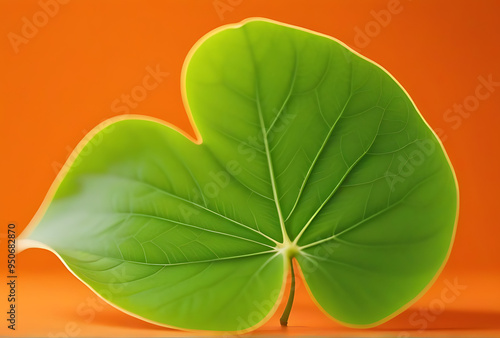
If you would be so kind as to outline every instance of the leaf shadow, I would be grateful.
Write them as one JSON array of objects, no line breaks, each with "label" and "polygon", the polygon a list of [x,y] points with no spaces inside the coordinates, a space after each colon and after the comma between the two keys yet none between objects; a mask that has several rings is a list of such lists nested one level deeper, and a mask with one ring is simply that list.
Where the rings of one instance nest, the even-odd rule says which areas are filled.
[{"label": "leaf shadow", "polygon": [[414,311],[408,311],[377,327],[370,329],[375,331],[384,330],[401,330],[414,332],[419,331],[421,332],[431,330],[482,330],[500,329],[500,311],[470,310],[459,310],[453,309],[447,310],[440,314],[434,315],[427,310],[425,315],[417,309]]},{"label": "leaf shadow", "polygon": [[165,327],[148,322],[122,312],[116,311],[103,311],[98,313],[94,319],[92,324],[111,327],[116,327],[132,329],[149,330],[167,331],[178,332],[178,330]]},{"label": "leaf shadow", "polygon": [[69,322],[73,322],[87,326],[99,326],[111,328],[115,328],[137,330],[154,330],[175,332],[179,330],[172,329],[151,323],[132,316],[113,308],[108,308],[107,305],[104,309],[96,311],[92,311],[92,318],[83,317],[72,311],[64,311],[63,309],[59,309],[58,316],[64,318]]},{"label": "leaf shadow", "polygon": [[[406,312],[377,327],[366,329],[355,329],[345,327],[333,321],[329,325],[317,327],[298,325],[292,325],[288,327],[267,327],[266,325],[252,332],[251,335],[267,335],[271,334],[286,335],[301,333],[318,331],[336,333],[353,331],[368,332],[395,331],[413,333],[422,333],[428,331],[457,330],[495,330],[500,329],[500,312],[488,311],[458,310],[451,310],[451,309],[435,316],[434,320],[426,320],[424,325],[422,320],[426,317],[420,316],[410,321],[410,316],[419,310]],[[164,327],[147,322],[116,310],[107,309],[103,311],[98,312],[92,320],[86,324],[124,329],[141,330],[151,330],[182,334],[185,331]],[[69,320],[81,322],[83,318],[76,315],[69,315],[66,311],[65,316]]]}]

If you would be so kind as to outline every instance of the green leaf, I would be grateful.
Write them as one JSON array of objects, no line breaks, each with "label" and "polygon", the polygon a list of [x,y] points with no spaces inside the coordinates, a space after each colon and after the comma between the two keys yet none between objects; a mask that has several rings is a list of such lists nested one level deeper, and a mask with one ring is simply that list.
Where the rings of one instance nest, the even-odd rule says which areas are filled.
[{"label": "green leaf", "polygon": [[331,38],[267,20],[249,20],[239,25],[226,26],[210,34],[198,44],[186,62],[183,91],[200,137],[195,141],[158,121],[140,117],[120,119],[97,128],[92,137],[62,173],[32,229],[22,241],[23,246],[43,247],[54,251],[77,277],[116,307],[143,319],[172,327],[197,330],[244,331],[257,327],[273,314],[282,297],[291,259],[296,259],[313,298],[326,313],[346,325],[373,326],[402,311],[427,288],[441,270],[453,240],[457,210],[457,188],[453,170],[439,141],[416,109],[406,92],[385,70]]}]

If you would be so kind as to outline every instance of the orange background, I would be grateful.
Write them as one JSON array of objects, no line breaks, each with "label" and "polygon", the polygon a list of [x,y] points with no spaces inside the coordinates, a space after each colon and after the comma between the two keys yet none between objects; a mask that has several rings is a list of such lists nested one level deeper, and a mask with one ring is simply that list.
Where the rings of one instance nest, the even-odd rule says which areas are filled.
[{"label": "orange background", "polygon": [[[234,23],[251,16],[261,16],[314,30],[337,38],[383,66],[397,78],[407,90],[430,125],[439,130],[458,177],[461,199],[460,214],[455,245],[448,263],[441,276],[427,294],[409,309],[387,323],[370,330],[348,329],[330,320],[313,305],[300,280],[288,330],[280,330],[278,319],[284,304],[270,321],[254,334],[401,335],[438,335],[445,334],[500,335],[500,230],[498,212],[498,166],[500,86],[493,87],[488,98],[477,100],[478,105],[467,117],[446,113],[454,104],[471,103],[481,76],[500,83],[500,1],[419,1],[401,0],[396,12],[382,25],[375,20],[374,12],[390,9],[395,0],[348,1],[284,1],[254,0],[132,1],[74,0],[59,6],[58,12],[25,44],[21,44],[17,54],[9,41],[9,32],[21,34],[24,16],[30,20],[42,9],[39,1],[1,0],[0,14],[1,194],[1,233],[0,263],[2,274],[0,288],[0,335],[13,335],[6,328],[6,263],[5,232],[9,222],[15,222],[19,234],[36,212],[61,166],[84,135],[103,120],[118,115],[111,107],[112,102],[142,82],[147,66],[158,66],[170,75],[130,112],[160,118],[192,133],[180,96],[180,72],[185,56],[196,41],[209,31],[223,24]],[[68,272],[53,254],[39,249],[31,249],[17,256],[17,335],[85,336],[100,335],[148,336],[183,335],[183,332],[163,329],[131,317],[99,301],[95,295]],[[454,280],[467,287],[453,301],[443,302],[442,291]],[[372,34],[368,43],[356,40],[356,28]],[[213,4],[225,4],[226,10],[220,17]]]}]

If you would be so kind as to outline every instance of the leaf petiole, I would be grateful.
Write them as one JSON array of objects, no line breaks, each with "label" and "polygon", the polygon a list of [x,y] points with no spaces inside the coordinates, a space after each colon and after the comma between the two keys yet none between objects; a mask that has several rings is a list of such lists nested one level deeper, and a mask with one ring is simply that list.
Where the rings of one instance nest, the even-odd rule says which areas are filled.
[{"label": "leaf petiole", "polygon": [[280,322],[281,326],[287,326],[288,322],[288,320],[291,310],[294,298],[295,288],[295,277],[293,265],[292,257],[290,257],[291,277],[292,278],[291,283],[290,291],[287,303],[283,313],[280,319]]}]

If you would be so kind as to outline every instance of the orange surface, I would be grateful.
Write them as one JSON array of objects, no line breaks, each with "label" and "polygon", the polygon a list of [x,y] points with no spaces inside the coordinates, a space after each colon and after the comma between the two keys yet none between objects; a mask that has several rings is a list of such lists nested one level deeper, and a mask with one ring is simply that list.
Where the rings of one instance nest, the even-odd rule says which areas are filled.
[{"label": "orange surface", "polygon": [[[336,37],[389,70],[405,87],[430,125],[440,133],[457,174],[461,197],[460,215],[455,245],[446,268],[429,292],[409,309],[385,324],[370,330],[348,329],[330,320],[313,305],[300,281],[288,329],[280,329],[278,319],[283,308],[255,334],[400,336],[417,335],[500,335],[500,232],[498,212],[499,175],[498,130],[500,119],[500,45],[498,41],[500,30],[500,1],[440,1],[376,0],[357,2],[346,0],[324,1],[210,0],[175,1],[65,0],[58,8],[45,6],[52,16],[40,14],[45,5],[56,0],[0,0],[0,75],[1,180],[0,227],[0,265],[2,274],[0,288],[0,335],[39,336],[179,336],[187,333],[157,327],[126,315],[102,302],[66,270],[53,254],[42,250],[29,250],[17,256],[17,331],[7,330],[6,230],[9,223],[16,223],[18,235],[36,212],[58,171],[79,141],[96,125],[127,110],[119,99],[141,84],[149,66],[170,73],[139,102],[130,104],[129,112],[160,118],[192,133],[180,96],[180,71],[185,57],[193,44],[206,33],[223,24],[237,22],[248,17],[260,16],[303,27]],[[464,285],[453,297],[448,283]],[[489,86],[481,85],[490,78],[495,84]],[[466,105],[460,113],[455,105]],[[28,27],[35,20],[39,27]]]}]

